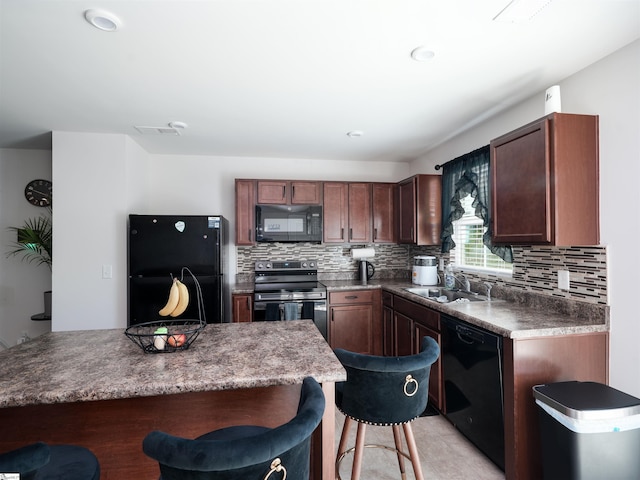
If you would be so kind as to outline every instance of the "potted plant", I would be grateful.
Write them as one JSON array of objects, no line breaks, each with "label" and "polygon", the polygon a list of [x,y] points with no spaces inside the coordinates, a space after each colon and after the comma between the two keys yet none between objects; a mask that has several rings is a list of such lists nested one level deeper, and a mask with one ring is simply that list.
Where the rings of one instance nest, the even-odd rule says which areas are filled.
[{"label": "potted plant", "polygon": [[[51,271],[52,263],[52,226],[51,209],[49,208],[48,214],[41,214],[39,217],[27,219],[22,227],[10,227],[8,228],[16,233],[17,240],[11,243],[12,250],[6,253],[7,257],[19,255],[22,256],[22,260],[30,263],[35,261],[38,265],[45,264]],[[43,315],[46,317],[51,317],[51,291],[46,291],[44,294],[45,311]]]}]

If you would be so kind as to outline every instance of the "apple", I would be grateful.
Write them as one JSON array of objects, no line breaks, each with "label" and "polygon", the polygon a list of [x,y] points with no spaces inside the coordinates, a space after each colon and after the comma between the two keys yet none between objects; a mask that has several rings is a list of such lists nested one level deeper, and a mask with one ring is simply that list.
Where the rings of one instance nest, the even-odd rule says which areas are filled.
[{"label": "apple", "polygon": [[167,341],[168,345],[172,347],[180,347],[184,345],[186,341],[186,335],[184,334],[173,334],[168,336]]}]

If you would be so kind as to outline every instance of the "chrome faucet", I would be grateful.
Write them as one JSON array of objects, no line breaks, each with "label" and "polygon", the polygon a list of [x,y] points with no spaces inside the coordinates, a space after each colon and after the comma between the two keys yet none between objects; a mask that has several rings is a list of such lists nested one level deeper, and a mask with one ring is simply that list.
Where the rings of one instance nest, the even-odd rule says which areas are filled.
[{"label": "chrome faucet", "polygon": [[[461,289],[465,292],[467,292],[471,293],[470,286],[470,282],[466,277],[466,276],[462,274],[457,274],[459,275],[454,275],[454,277],[460,284],[463,288]],[[461,281],[459,277],[463,277]]]},{"label": "chrome faucet", "polygon": [[486,292],[487,301],[491,301],[491,290],[493,286],[491,283],[487,282],[483,282],[486,287],[487,291]]}]

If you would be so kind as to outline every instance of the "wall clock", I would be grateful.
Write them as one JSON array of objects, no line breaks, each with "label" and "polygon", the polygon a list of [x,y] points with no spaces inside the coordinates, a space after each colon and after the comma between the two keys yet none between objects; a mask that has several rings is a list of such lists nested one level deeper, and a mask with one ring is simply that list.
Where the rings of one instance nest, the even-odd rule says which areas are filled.
[{"label": "wall clock", "polygon": [[33,205],[41,207],[52,206],[52,182],[48,180],[36,179],[29,182],[25,188],[25,198]]}]

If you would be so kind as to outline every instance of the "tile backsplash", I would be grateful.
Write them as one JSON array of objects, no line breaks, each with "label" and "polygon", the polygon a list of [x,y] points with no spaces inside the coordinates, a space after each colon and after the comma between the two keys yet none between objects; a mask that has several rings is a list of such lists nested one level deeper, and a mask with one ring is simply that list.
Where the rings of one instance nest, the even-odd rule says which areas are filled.
[{"label": "tile backsplash", "polygon": [[[530,292],[607,306],[607,251],[605,246],[573,247],[519,246],[514,248],[514,267],[512,276],[465,272],[472,283],[487,281],[499,287],[525,292]],[[298,243],[271,243],[247,247],[237,247],[237,282],[253,282],[254,262],[261,260],[290,260],[317,259],[320,280],[346,280],[358,278],[358,261],[351,259],[350,248],[359,248],[363,245],[338,245]],[[420,247],[405,245],[382,245],[373,245],[377,255],[370,261],[376,268],[375,278],[397,279],[410,278],[413,257],[417,255],[431,255],[439,258],[443,256],[448,262],[448,254],[440,254],[440,246]],[[570,290],[566,291],[557,288],[557,270],[568,270],[570,274]],[[479,291],[485,291],[480,286]]]}]

